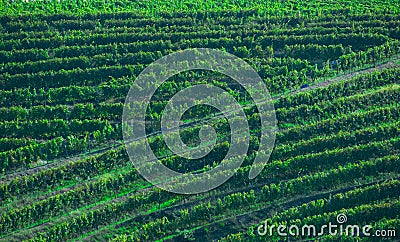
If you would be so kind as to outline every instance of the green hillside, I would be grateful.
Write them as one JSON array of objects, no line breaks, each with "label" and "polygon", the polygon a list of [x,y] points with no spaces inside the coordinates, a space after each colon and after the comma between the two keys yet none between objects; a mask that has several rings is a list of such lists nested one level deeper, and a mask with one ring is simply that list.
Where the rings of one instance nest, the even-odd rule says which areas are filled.
[{"label": "green hillside", "polygon": [[[286,241],[309,240],[338,241],[363,241],[400,240],[400,215],[400,2],[387,0],[325,1],[164,1],[90,0],[64,1],[45,0],[41,1],[0,0],[0,241]],[[249,171],[259,150],[262,129],[258,111],[248,93],[233,80],[221,74],[198,70],[183,72],[169,79],[154,93],[146,114],[147,139],[155,155],[168,167],[179,172],[196,172],[207,171],[218,165],[230,148],[231,130],[228,121],[213,108],[191,108],[182,118],[181,139],[192,148],[200,144],[199,128],[206,123],[217,131],[217,141],[212,151],[203,158],[194,160],[184,159],[173,153],[163,141],[161,115],[169,99],[177,92],[197,84],[212,84],[225,90],[242,106],[250,127],[250,142],[244,162],[233,177],[222,185],[208,192],[191,195],[177,194],[160,189],[146,180],[138,173],[127,154],[122,132],[122,116],[126,97],[137,76],[152,62],[171,53],[190,48],[208,48],[221,50],[241,58],[254,68],[271,94],[276,114],[277,130],[274,149],[266,166],[255,179],[249,179]],[[269,225],[314,225],[318,228],[331,222],[336,223],[340,214],[347,215],[345,225],[371,225],[371,235],[347,236],[327,234],[303,236],[259,235],[258,228],[266,219]],[[378,230],[392,230],[398,233],[380,237],[374,232]]]}]

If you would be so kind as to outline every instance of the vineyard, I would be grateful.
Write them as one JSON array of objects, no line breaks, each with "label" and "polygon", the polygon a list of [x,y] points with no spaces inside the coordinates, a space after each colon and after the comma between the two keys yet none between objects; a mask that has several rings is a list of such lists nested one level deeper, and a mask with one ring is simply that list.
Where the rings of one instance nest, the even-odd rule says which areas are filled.
[{"label": "vineyard", "polygon": [[[198,1],[130,1],[126,0],[92,1],[45,1],[0,0],[0,216],[0,241],[290,241],[316,239],[316,236],[260,236],[257,229],[266,221],[271,225],[310,224],[320,227],[330,222],[335,223],[338,215],[347,214],[347,224],[371,225],[373,231],[380,229],[397,230],[395,236],[387,237],[388,242],[400,237],[400,2],[387,0],[357,1],[292,1],[216,1],[212,0]],[[122,124],[125,99],[135,79],[149,64],[166,55],[190,48],[210,48],[230,53],[244,60],[258,73],[271,95],[276,114],[277,128],[274,149],[265,167],[257,177],[249,180],[249,173],[259,150],[262,131],[260,116],[248,91],[223,74],[200,70],[182,72],[170,78],[159,87],[152,97],[145,116],[146,139],[157,158],[169,168],[183,173],[207,171],[218,165],[230,149],[231,133],[230,123],[216,109],[201,105],[189,109],[183,116],[181,131],[182,140],[191,147],[201,144],[200,129],[204,123],[214,128],[217,134],[217,141],[211,152],[203,158],[191,160],[175,155],[163,140],[161,115],[168,102],[177,92],[196,84],[210,84],[225,90],[241,105],[250,128],[250,140],[247,153],[240,168],[226,183],[210,191],[193,195],[177,194],[160,189],[139,174],[127,153]],[[355,237],[324,234],[317,238],[326,241],[380,241],[384,239],[363,235]]]}]

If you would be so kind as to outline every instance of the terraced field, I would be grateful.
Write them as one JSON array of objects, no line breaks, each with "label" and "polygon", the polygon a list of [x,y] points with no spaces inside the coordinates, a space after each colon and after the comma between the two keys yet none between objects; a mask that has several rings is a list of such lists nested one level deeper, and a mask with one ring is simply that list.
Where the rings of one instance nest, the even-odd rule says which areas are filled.
[{"label": "terraced field", "polygon": [[[320,1],[216,2],[208,0],[187,2],[147,1],[142,2],[114,1],[103,3],[92,1],[63,2],[17,1],[2,1],[0,23],[0,240],[7,241],[269,241],[316,239],[317,236],[263,236],[257,233],[266,218],[271,225],[290,224],[321,226],[336,221],[338,214],[347,214],[347,224],[371,225],[373,229],[390,229],[398,232],[393,236],[382,236],[389,240],[398,240],[400,232],[400,67],[400,14],[398,1]],[[195,84],[213,84],[230,93],[242,106],[251,129],[250,145],[242,166],[229,181],[211,191],[194,195],[182,195],[165,191],[148,182],[136,171],[127,154],[123,140],[121,120],[126,96],[135,79],[146,66],[165,55],[189,48],[209,48],[222,50],[242,58],[258,72],[273,97],[278,129],[274,149],[266,166],[255,179],[249,180],[248,175],[259,147],[261,131],[259,112],[247,92],[231,79],[217,73],[194,71],[180,73],[161,85],[152,98],[146,117],[146,129],[150,146],[161,161],[170,168],[182,172],[208,171],[222,160],[230,146],[230,128],[227,120],[215,110],[207,108],[191,108],[184,116],[181,135],[183,140],[192,146],[199,145],[199,128],[207,123],[217,130],[217,143],[210,154],[201,159],[190,161],[173,154],[164,143],[161,130],[160,116],[168,100],[177,92]],[[356,237],[323,234],[317,238],[327,241],[349,240],[380,241],[382,237],[369,237],[364,234]]]}]

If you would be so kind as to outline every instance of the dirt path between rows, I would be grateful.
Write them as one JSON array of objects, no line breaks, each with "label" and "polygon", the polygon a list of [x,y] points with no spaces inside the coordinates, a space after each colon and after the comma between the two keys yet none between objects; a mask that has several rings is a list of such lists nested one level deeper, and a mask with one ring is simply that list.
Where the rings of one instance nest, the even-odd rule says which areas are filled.
[{"label": "dirt path between rows", "polygon": [[[386,68],[395,68],[399,66],[400,65],[395,63],[398,62],[400,58],[398,57],[394,59],[377,65],[375,67],[371,67],[355,71],[332,78],[328,79],[324,81],[313,84],[308,87],[290,92],[286,95],[291,95],[294,94],[301,92],[308,91],[314,89],[325,87],[333,83],[348,79],[350,79],[360,75],[382,70]],[[276,100],[280,98],[285,95],[281,95],[272,99]]]}]

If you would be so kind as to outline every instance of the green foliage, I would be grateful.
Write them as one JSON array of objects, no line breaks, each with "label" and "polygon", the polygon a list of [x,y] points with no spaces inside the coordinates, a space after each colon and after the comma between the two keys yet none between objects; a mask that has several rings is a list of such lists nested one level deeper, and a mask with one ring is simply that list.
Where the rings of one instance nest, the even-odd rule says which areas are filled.
[{"label": "green foliage", "polygon": [[[395,1],[258,1],[126,1],[75,1],[55,0],[17,1],[0,0],[0,174],[0,240],[54,241],[83,240],[150,241],[167,239],[188,240],[256,241],[266,239],[257,235],[254,224],[248,219],[270,217],[269,221],[277,225],[286,221],[321,224],[330,221],[339,213],[346,211],[353,222],[398,225],[399,203],[399,91],[400,69],[389,60],[400,55],[399,4]],[[162,111],[170,96],[193,84],[209,83],[224,89],[242,105],[251,128],[250,146],[242,166],[227,183],[207,193],[189,196],[168,193],[146,183],[131,165],[123,145],[120,121],[125,97],[136,76],[151,62],[177,50],[196,47],[220,49],[241,57],[257,71],[273,96],[279,128],[275,148],[266,167],[255,180],[249,180],[248,175],[259,145],[259,114],[248,94],[225,76],[199,71],[180,73],[160,87],[152,98],[146,117],[150,145],[161,161],[172,169],[198,172],[210,169],[222,159],[230,147],[230,129],[225,119],[217,119],[211,124],[218,132],[217,144],[208,156],[190,163],[169,151],[159,133]],[[188,111],[184,121],[187,126],[180,134],[188,144],[197,144],[198,127],[192,127],[193,117],[218,115],[218,111],[203,107]],[[312,89],[294,93],[304,84],[308,84]],[[381,68],[381,63],[389,63],[396,68]],[[334,82],[328,86],[320,80],[329,80]],[[334,241],[336,237],[323,238]]]}]

